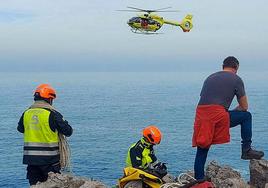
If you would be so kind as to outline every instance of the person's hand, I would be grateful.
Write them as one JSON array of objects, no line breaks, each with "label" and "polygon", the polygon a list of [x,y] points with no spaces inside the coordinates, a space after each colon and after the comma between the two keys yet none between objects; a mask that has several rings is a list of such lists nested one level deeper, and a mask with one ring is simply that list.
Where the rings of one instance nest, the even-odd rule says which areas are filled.
[{"label": "person's hand", "polygon": [[155,169],[166,170],[167,170],[167,168],[165,164],[167,163],[162,163],[160,162],[158,163],[154,166]]},{"label": "person's hand", "polygon": [[243,109],[239,104],[237,107],[232,110],[235,111],[245,111],[247,110]]}]

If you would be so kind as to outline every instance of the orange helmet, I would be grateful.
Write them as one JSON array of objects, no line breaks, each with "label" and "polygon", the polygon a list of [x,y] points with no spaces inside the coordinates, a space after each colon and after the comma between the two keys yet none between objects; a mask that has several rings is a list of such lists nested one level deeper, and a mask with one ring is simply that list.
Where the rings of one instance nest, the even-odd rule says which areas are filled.
[{"label": "orange helmet", "polygon": [[38,94],[41,97],[47,99],[55,99],[56,97],[56,92],[54,88],[53,88],[48,84],[42,84],[38,86],[35,91],[34,95]]},{"label": "orange helmet", "polygon": [[149,126],[145,127],[147,128],[144,128],[143,132],[143,136],[152,144],[160,144],[162,136],[161,132],[156,126],[152,125]]}]

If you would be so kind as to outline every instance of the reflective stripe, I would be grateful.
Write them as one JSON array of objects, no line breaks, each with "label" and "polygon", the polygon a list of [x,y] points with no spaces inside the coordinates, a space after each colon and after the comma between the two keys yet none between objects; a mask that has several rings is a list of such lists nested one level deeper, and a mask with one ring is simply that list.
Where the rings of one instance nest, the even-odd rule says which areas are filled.
[{"label": "reflective stripe", "polygon": [[60,154],[59,153],[59,151],[40,151],[28,150],[24,150],[24,155],[31,155],[46,156],[52,156]]},{"label": "reflective stripe", "polygon": [[44,143],[30,142],[26,142],[25,141],[24,146],[39,147],[58,147],[59,146],[58,142],[52,143]]},{"label": "reflective stripe", "polygon": [[154,166],[160,162],[159,160],[154,161],[156,162],[151,163],[152,166]]}]

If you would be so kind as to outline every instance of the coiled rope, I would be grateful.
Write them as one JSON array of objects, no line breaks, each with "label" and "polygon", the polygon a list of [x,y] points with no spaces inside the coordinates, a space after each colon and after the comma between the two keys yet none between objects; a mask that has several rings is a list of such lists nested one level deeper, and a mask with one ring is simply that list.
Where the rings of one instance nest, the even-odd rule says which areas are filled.
[{"label": "coiled rope", "polygon": [[59,133],[59,146],[60,158],[60,162],[61,170],[63,171],[72,173],[71,164],[71,152],[69,144],[66,137],[62,134]]},{"label": "coiled rope", "polygon": [[[176,179],[177,182],[170,183],[166,183],[160,186],[160,188],[189,188],[195,185],[196,184],[192,182],[197,180],[192,176],[186,173],[183,173],[181,174]],[[214,188],[215,187],[216,187],[214,183],[212,183]],[[234,184],[235,188],[236,188],[238,187]],[[233,183],[235,182],[231,182]]]},{"label": "coiled rope", "polygon": [[182,188],[180,187],[185,186],[181,184],[177,182],[178,183],[166,183],[160,186],[162,187],[159,188]]},{"label": "coiled rope", "polygon": [[181,173],[176,180],[177,182],[170,183],[166,183],[160,186],[162,187],[159,188],[179,188],[183,187],[192,181],[196,181],[196,179],[190,175],[186,173]]}]

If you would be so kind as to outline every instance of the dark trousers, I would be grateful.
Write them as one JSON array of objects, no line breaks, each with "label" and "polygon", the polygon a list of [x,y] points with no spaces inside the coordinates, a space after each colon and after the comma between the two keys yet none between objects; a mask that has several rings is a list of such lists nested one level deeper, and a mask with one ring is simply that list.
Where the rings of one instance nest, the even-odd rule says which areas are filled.
[{"label": "dark trousers", "polygon": [[60,164],[58,163],[51,165],[43,165],[39,166],[35,165],[28,165],[27,168],[27,179],[29,180],[29,184],[32,185],[33,185],[37,184],[38,180],[39,182],[43,182],[47,180],[49,172],[60,173]]},{"label": "dark trousers", "polygon": [[[241,136],[242,142],[241,140],[242,148],[242,152],[247,150],[250,149],[251,145],[252,131],[252,117],[250,112],[244,111],[229,111],[230,119],[230,128],[238,126],[236,125],[241,125]],[[195,160],[194,169],[195,173],[195,177],[197,180],[204,179],[205,175],[204,173],[204,169],[209,149],[197,147],[197,150]]]}]

